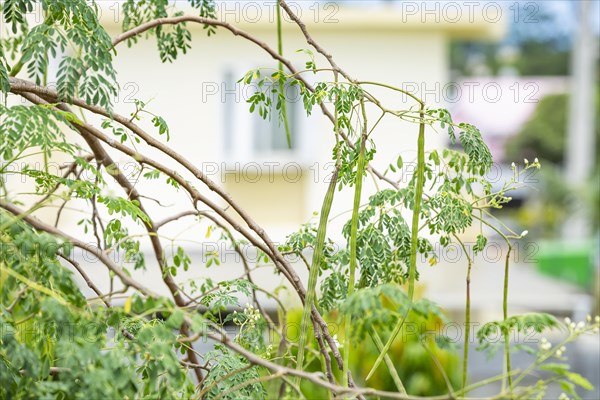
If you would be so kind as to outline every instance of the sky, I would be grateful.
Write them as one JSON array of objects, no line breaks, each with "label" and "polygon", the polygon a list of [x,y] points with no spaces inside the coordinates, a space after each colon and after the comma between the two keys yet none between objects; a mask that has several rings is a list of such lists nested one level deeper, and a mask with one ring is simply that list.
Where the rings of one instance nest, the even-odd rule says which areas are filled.
[{"label": "sky", "polygon": [[[507,22],[514,28],[523,30],[532,36],[536,36],[540,38],[569,37],[573,34],[578,24],[577,20],[579,0],[541,0],[535,1],[527,0],[523,1],[509,0],[499,0],[497,1],[482,1],[478,3],[494,3],[499,4],[507,11],[506,15],[514,16],[514,8],[517,3],[519,5],[521,16],[516,24],[513,18],[507,18]],[[454,1],[450,0],[421,0],[417,1],[407,0],[372,0],[368,1],[360,0],[342,0],[337,3],[343,3],[371,7],[391,3],[395,5],[399,5],[403,2],[412,2],[420,5],[423,3],[434,3],[438,2],[445,3],[452,2],[460,4],[466,2],[463,0]],[[596,0],[591,0],[592,11],[589,16],[592,21],[594,31],[600,35],[600,1]],[[532,15],[533,17],[546,15],[550,18],[546,24],[525,23],[525,16]]]}]

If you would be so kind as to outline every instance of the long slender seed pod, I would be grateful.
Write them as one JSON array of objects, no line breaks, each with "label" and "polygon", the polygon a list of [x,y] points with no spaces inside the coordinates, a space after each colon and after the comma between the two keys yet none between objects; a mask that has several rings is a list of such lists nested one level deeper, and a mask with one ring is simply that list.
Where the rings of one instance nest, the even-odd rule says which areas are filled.
[{"label": "long slender seed pod", "polygon": [[[284,99],[281,102],[281,113],[283,117],[283,121],[285,129],[286,136],[288,148],[292,149],[292,144],[291,135],[288,118],[287,111],[287,102],[285,89],[283,64],[280,60],[278,63],[279,77],[279,89]],[[281,11],[281,7],[278,2],[276,9],[277,17],[277,27],[278,49],[278,55],[283,56],[282,24]]]},{"label": "long slender seed pod", "polygon": [[471,292],[470,287],[471,279],[472,259],[468,253],[465,245],[455,234],[454,236],[459,243],[463,251],[467,258],[468,263],[466,281],[466,294],[465,317],[465,337],[463,353],[463,366],[462,370],[463,374],[462,381],[462,389],[465,390],[467,381],[468,364],[468,360],[470,340],[471,305]]},{"label": "long slender seed pod", "polygon": [[419,126],[417,166],[417,175],[415,185],[415,194],[412,221],[411,238],[411,252],[410,257],[408,291],[409,304],[402,319],[398,322],[371,370],[367,376],[366,381],[370,378],[383,360],[390,348],[392,343],[400,331],[412,308],[416,273],[416,267],[418,247],[418,238],[419,220],[421,208],[421,202],[423,194],[425,162],[424,150],[425,144],[425,106],[421,102],[420,115],[421,120]]},{"label": "long slender seed pod", "polygon": [[325,197],[321,209],[321,213],[317,235],[317,242],[313,254],[312,262],[309,273],[309,278],[302,318],[301,325],[297,358],[297,369],[301,370],[303,367],[306,339],[311,312],[315,297],[316,285],[323,252],[329,215],[333,201],[337,182],[338,170],[336,169],[332,177]]},{"label": "long slender seed pod", "polygon": [[[396,386],[400,394],[406,394],[406,390],[391,359],[387,353],[384,357],[384,361]],[[371,328],[369,333],[378,351],[381,352],[383,349],[383,343],[381,339],[375,330],[375,329]]]},{"label": "long slender seed pod", "polygon": [[[505,238],[508,248],[506,257],[505,262],[504,281],[503,296],[503,316],[505,322],[508,318],[508,290],[509,276],[510,256],[512,249],[512,247],[508,238]],[[504,334],[504,351],[505,355],[506,371],[509,389],[512,399],[513,382],[511,372],[510,344],[509,340],[510,338],[509,331],[505,329]]]},{"label": "long slender seed pod", "polygon": [[[366,112],[365,108],[364,97],[361,97],[361,107],[363,118],[363,128],[361,136],[355,181],[354,201],[353,206],[351,222],[349,267],[348,298],[352,295],[354,291],[357,261],[356,257],[357,249],[358,213],[360,206],[362,190],[363,177],[365,169],[366,159],[365,155],[366,147],[366,141],[368,133]],[[346,314],[344,324],[344,366],[343,383],[346,388],[348,384],[350,349],[351,345],[350,340],[351,314]]]},{"label": "long slender seed pod", "polygon": [[[297,369],[301,370],[303,367],[306,339],[311,312],[315,298],[316,284],[320,267],[326,237],[326,233],[329,216],[335,193],[340,165],[340,160],[338,155],[335,169],[330,181],[328,189],[322,205],[319,224],[317,234],[317,242],[314,251],[309,274],[309,278],[301,322],[301,326],[297,359]],[[336,106],[334,117],[334,129],[336,137],[336,146],[338,142],[338,128],[339,130],[337,108]],[[338,73],[334,74],[336,85],[338,80]]]}]

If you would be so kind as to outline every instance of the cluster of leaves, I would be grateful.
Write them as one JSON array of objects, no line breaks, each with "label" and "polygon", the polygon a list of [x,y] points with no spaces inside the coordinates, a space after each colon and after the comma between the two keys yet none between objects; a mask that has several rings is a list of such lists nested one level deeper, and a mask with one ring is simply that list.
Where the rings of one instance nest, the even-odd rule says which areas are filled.
[{"label": "cluster of leaves", "polygon": [[107,247],[115,251],[124,250],[124,261],[134,263],[134,269],[145,268],[145,261],[143,252],[140,251],[140,242],[130,238],[127,228],[123,226],[120,219],[111,219],[106,225],[104,232],[104,238]]},{"label": "cluster of leaves", "polygon": [[513,346],[513,350],[521,350],[534,357],[535,361],[529,366],[527,370],[516,376],[517,381],[522,380],[527,374],[535,371],[536,375],[544,377],[537,381],[535,385],[521,387],[516,390],[515,397],[520,398],[545,398],[550,382],[557,382],[565,393],[576,399],[581,398],[577,392],[576,387],[589,391],[594,389],[593,385],[583,376],[573,371],[567,361],[565,345],[574,341],[582,335],[591,334],[597,334],[600,323],[600,316],[594,322],[589,315],[586,322],[575,323],[566,318],[565,323],[559,322],[554,316],[544,313],[530,313],[519,315],[514,315],[502,321],[493,321],[486,324],[477,332],[480,348],[491,356],[496,353],[503,341],[498,339],[520,334],[530,339],[534,334],[540,334],[552,330],[560,330],[563,337],[558,344],[552,345],[545,337],[534,341],[538,344],[536,348],[526,344],[517,344]]},{"label": "cluster of leaves", "polygon": [[36,232],[25,223],[0,210],[0,259],[2,291],[0,301],[1,344],[0,359],[0,373],[3,378],[0,396],[4,398],[35,397],[61,397],[69,394],[85,392],[87,396],[98,398],[128,396],[132,399],[141,393],[152,394],[159,393],[166,398],[187,398],[193,389],[173,350],[174,337],[169,327],[144,325],[138,330],[135,341],[125,343],[124,338],[115,338],[106,351],[98,351],[107,347],[110,328],[120,329],[120,314],[103,308],[91,309],[69,271],[58,261],[57,254],[71,256],[70,245],[58,242],[50,235]]},{"label": "cluster of leaves", "polygon": [[[262,371],[256,367],[251,367],[246,360],[221,345],[216,345],[214,351],[206,353],[206,359],[213,363],[210,373],[206,376],[205,383],[206,387],[210,388],[205,396],[208,400],[220,395],[220,398],[230,400],[249,400],[265,398],[266,392],[263,386],[259,383],[244,385],[247,382],[258,379]],[[223,392],[237,385],[243,386],[240,390],[231,392],[223,396]],[[232,374],[232,371],[239,371],[238,373]]]},{"label": "cluster of leaves", "polygon": [[59,112],[44,106],[24,106],[20,105],[9,107],[0,104],[0,129],[2,140],[0,144],[0,154],[4,161],[10,162],[27,151],[38,147],[44,154],[47,159],[52,155],[52,151],[60,151],[72,155],[80,148],[75,144],[68,142],[60,124],[67,124],[71,116],[67,113]]},{"label": "cluster of leaves", "polygon": [[0,93],[8,93],[10,89],[9,72],[8,67],[8,63],[5,52],[5,48],[9,47],[6,39],[0,39]]},{"label": "cluster of leaves", "polygon": [[36,193],[41,194],[48,193],[55,187],[62,186],[68,189],[67,198],[72,198],[89,199],[98,194],[99,194],[99,188],[89,181],[85,180],[66,178],[48,173],[44,171],[26,166],[21,173],[25,176],[30,177],[35,179],[36,187]]},{"label": "cluster of leaves", "polygon": [[[146,23],[159,18],[176,17],[182,16],[183,12],[175,10],[174,5],[165,0],[127,0],[122,4],[123,16],[123,31],[127,31]],[[190,48],[191,34],[184,22],[170,27],[158,26],[146,32],[146,37],[153,34],[156,36],[159,55],[162,62],[171,62],[175,60],[180,52],[185,55]],[[201,17],[212,19],[216,19],[216,9],[214,1],[210,0],[190,0],[189,2],[192,7],[198,11]],[[205,24],[204,28],[209,36],[216,32],[215,27],[211,25]],[[128,45],[130,46],[136,43],[140,39],[137,35],[128,39]]]},{"label": "cluster of leaves", "polygon": [[437,122],[442,129],[446,129],[452,143],[456,143],[456,130],[459,129],[459,139],[462,146],[468,157],[467,164],[468,172],[474,175],[482,176],[489,171],[493,163],[492,155],[488,147],[484,141],[478,128],[468,123],[455,124],[450,113],[445,109],[430,109],[425,113],[432,118],[431,123]]},{"label": "cluster of leaves", "polygon": [[[360,267],[360,279],[357,287],[374,287],[389,282],[402,283],[408,276],[408,268],[411,251],[411,234],[410,229],[398,207],[406,206],[410,191],[406,189],[398,190],[387,189],[378,192],[370,197],[367,205],[358,213],[357,250],[357,257]],[[420,238],[418,244],[418,251],[426,258],[433,248],[427,239]],[[350,236],[351,220],[344,225],[342,232],[348,240]]]},{"label": "cluster of leaves", "polygon": [[263,119],[271,118],[271,112],[277,112],[281,122],[284,118],[282,103],[290,101],[291,96],[285,90],[299,90],[293,93],[295,99],[298,94],[302,99],[305,112],[310,115],[315,105],[321,105],[325,100],[334,103],[338,116],[338,128],[347,130],[351,135],[355,130],[352,121],[356,108],[356,104],[364,95],[361,87],[353,84],[339,84],[328,82],[318,82],[313,89],[309,90],[303,81],[293,76],[288,76],[278,71],[267,75],[261,68],[248,71],[238,82],[246,85],[250,85],[256,90],[247,101],[250,105],[249,112],[257,111]]},{"label": "cluster of leaves", "polygon": [[248,280],[242,279],[226,280],[215,283],[212,279],[208,279],[200,286],[195,285],[196,293],[200,298],[200,304],[206,307],[205,317],[214,321],[220,321],[222,316],[221,312],[226,311],[233,307],[237,307],[239,303],[238,296],[241,295],[249,297],[253,286]]},{"label": "cluster of leaves", "polygon": [[[318,274],[323,277],[321,284],[321,295],[318,301],[319,307],[325,311],[330,311],[339,305],[346,297],[348,282],[348,273],[349,255],[347,249],[343,248],[340,249],[333,240],[327,238],[323,250],[320,264]],[[284,245],[280,246],[280,250],[284,254],[293,254],[298,257],[307,249],[314,251],[317,240],[317,230],[313,224],[303,224],[299,230],[288,236]]]},{"label": "cluster of leaves", "polygon": [[447,318],[436,304],[426,299],[417,300],[411,307],[408,297],[399,285],[392,283],[385,283],[372,288],[365,288],[354,293],[340,306],[340,313],[354,315],[352,333],[362,339],[373,329],[379,332],[386,332],[390,330],[398,319],[402,319],[409,307],[414,315],[426,319],[432,317],[436,318],[441,322],[447,322]]},{"label": "cluster of leaves", "polygon": [[[333,150],[333,156],[336,160],[339,156],[340,164],[340,168],[338,174],[338,189],[340,190],[345,186],[352,187],[356,181],[356,169],[358,162],[360,150],[360,138],[354,146],[350,146],[345,142],[338,142]],[[372,140],[368,140],[365,151],[365,159],[368,164],[374,157],[376,152],[376,148],[375,144]]]},{"label": "cluster of leaves", "polygon": [[493,342],[498,342],[497,338],[512,333],[510,332],[526,333],[530,331],[541,333],[549,329],[559,327],[559,322],[552,315],[545,313],[526,313],[528,314],[516,315],[511,316],[505,320],[499,321],[492,321],[485,324],[477,333],[477,337],[483,349],[490,348]]},{"label": "cluster of leaves", "polygon": [[[69,102],[78,94],[89,103],[111,108],[112,97],[116,95],[116,74],[112,65],[112,43],[110,37],[99,22],[97,5],[83,0],[73,0],[68,2],[40,1],[44,18],[43,22],[29,29],[26,20],[25,13],[33,11],[34,1],[16,1],[4,2],[2,9],[4,20],[11,25],[13,33],[22,32],[23,37],[16,35],[14,40],[19,40],[21,57],[9,72],[14,76],[22,67],[26,65],[29,76],[38,84],[47,84],[52,77],[48,77],[48,64],[51,59],[60,58],[56,82],[57,89],[62,99]],[[0,75],[4,75],[9,70],[0,63]],[[68,46],[75,49],[73,55],[66,54]],[[7,86],[2,90],[7,91]]]},{"label": "cluster of leaves", "polygon": [[[34,231],[31,226],[0,210],[0,259],[2,291],[0,301],[1,344],[0,359],[0,373],[3,378],[0,396],[4,398],[37,397],[62,397],[77,393],[83,393],[92,398],[154,396],[172,399],[188,399],[194,392],[194,387],[178,358],[176,349],[186,350],[176,340],[173,330],[182,324],[182,311],[169,311],[174,305],[161,299],[135,297],[122,308],[90,308],[70,273],[57,259],[59,253],[68,258],[71,254],[70,244],[59,242],[52,236]],[[194,329],[202,329],[203,319],[198,316],[193,319]],[[140,317],[149,313],[163,315],[162,319],[145,319]],[[118,332],[129,329],[129,338],[118,334],[113,336],[111,332]]]}]

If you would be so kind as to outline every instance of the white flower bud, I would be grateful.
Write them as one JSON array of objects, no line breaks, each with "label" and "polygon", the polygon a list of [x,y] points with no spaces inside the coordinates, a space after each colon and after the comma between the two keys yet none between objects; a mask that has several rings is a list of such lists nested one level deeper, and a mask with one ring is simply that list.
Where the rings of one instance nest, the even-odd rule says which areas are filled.
[{"label": "white flower bud", "polygon": [[582,321],[577,324],[577,329],[583,329],[585,327],[585,323]]},{"label": "white flower bud", "polygon": [[524,237],[528,234],[528,230],[524,230],[521,234],[521,235],[519,236]]},{"label": "white flower bud", "polygon": [[545,342],[547,343],[543,343],[540,347],[541,349],[546,351],[550,349],[552,346],[550,342]]},{"label": "white flower bud", "polygon": [[537,157],[534,159],[535,164],[536,163],[539,163],[539,161]]},{"label": "white flower bud", "polygon": [[528,158],[527,160],[525,157],[524,162],[525,164],[529,164]]},{"label": "white flower bud", "polygon": [[564,320],[565,324],[569,325],[571,323],[571,319],[568,317],[567,316]]},{"label": "white flower bud", "polygon": [[586,320],[589,324],[592,320],[592,319],[591,315],[588,314],[586,317]]},{"label": "white flower bud", "polygon": [[557,350],[556,353],[556,357],[560,358],[561,356],[562,358],[562,352],[561,350]]},{"label": "white flower bud", "polygon": [[600,323],[600,316],[596,316],[595,318],[595,322],[598,323]]}]

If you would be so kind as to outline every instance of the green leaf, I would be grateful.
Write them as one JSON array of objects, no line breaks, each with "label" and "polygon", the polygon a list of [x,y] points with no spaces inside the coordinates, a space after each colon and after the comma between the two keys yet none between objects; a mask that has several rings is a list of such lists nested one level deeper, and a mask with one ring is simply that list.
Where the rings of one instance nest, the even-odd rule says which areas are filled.
[{"label": "green leaf", "polygon": [[403,167],[403,160],[401,156],[398,156],[398,158],[396,164],[399,170],[401,170]]},{"label": "green leaf", "polygon": [[175,309],[166,321],[166,325],[170,327],[170,328],[177,329],[181,326],[184,320],[184,312],[179,309]]},{"label": "green leaf", "polygon": [[3,93],[7,94],[10,90],[9,75],[2,58],[1,55],[1,49],[0,52],[0,91]]},{"label": "green leaf", "polygon": [[547,364],[543,364],[538,368],[541,370],[549,371],[560,375],[566,376],[570,369],[570,367],[568,364],[560,363],[545,363]]},{"label": "green leaf", "polygon": [[594,389],[594,386],[584,377],[577,373],[573,372],[568,372],[567,371],[566,376],[570,381],[586,390],[591,391]]},{"label": "green leaf", "polygon": [[580,397],[577,393],[573,384],[572,383],[567,381],[561,380],[559,383],[564,392],[572,396],[573,396],[573,398],[578,400],[581,399]]}]

